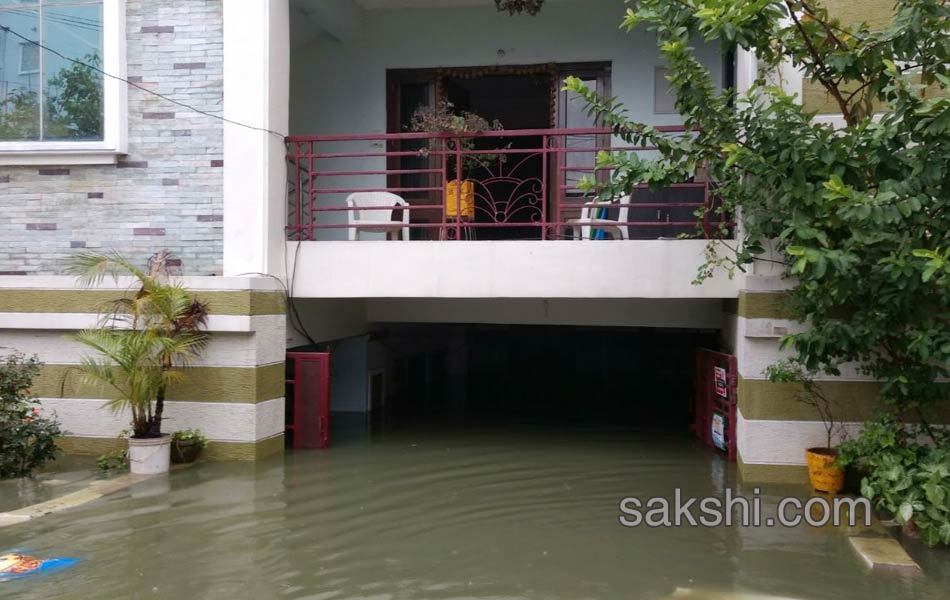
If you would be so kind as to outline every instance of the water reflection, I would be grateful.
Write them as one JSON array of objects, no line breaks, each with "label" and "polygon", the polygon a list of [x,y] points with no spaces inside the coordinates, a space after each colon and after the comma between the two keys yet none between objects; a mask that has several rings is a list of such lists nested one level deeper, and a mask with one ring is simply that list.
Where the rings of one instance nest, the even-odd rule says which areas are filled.
[{"label": "water reflection", "polygon": [[[438,426],[370,434],[335,431],[335,446],[330,452],[303,452],[256,464],[202,464],[65,514],[53,515],[26,525],[0,530],[0,548],[20,548],[42,556],[76,556],[85,562],[64,574],[3,584],[4,598],[506,598],[666,598],[691,589],[692,598],[724,598],[735,592],[805,598],[946,598],[947,578],[903,580],[878,574],[867,575],[842,534],[831,528],[622,528],[617,522],[617,503],[622,496],[670,496],[675,487],[702,497],[738,487],[734,468],[684,434],[662,435],[629,429]],[[804,489],[763,489],[764,511],[773,511],[780,497]]]}]

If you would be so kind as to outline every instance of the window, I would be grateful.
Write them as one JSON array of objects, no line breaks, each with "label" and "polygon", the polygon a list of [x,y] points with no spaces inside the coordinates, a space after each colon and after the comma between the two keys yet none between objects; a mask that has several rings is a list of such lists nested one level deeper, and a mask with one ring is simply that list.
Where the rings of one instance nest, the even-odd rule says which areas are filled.
[{"label": "window", "polygon": [[669,82],[667,78],[669,74],[668,69],[661,67],[656,67],[654,71],[654,114],[677,114],[675,103],[676,99]]},{"label": "window", "polygon": [[30,75],[39,73],[39,63],[40,59],[39,52],[39,46],[34,42],[21,42],[20,46],[19,75]]},{"label": "window", "polygon": [[[0,73],[4,74],[0,87],[0,164],[27,164],[68,161],[44,160],[43,155],[70,155],[89,154],[113,155],[124,150],[124,87],[115,80],[104,76],[100,70],[124,77],[124,0],[0,0]],[[79,162],[106,162],[106,160],[79,160]]]}]

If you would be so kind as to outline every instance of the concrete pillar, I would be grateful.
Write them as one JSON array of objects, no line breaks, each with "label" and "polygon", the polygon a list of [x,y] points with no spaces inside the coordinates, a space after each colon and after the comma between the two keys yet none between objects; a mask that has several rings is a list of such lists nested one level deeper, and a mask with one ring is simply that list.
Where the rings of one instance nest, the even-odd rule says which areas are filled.
[{"label": "concrete pillar", "polygon": [[285,149],[282,134],[286,134],[289,124],[289,81],[290,57],[289,4],[288,0],[247,0],[242,2],[224,1],[224,118],[258,128],[254,129],[233,123],[224,124],[224,253],[223,268],[225,276],[236,276],[248,273],[282,274],[284,267],[284,228],[286,224],[286,182]]}]

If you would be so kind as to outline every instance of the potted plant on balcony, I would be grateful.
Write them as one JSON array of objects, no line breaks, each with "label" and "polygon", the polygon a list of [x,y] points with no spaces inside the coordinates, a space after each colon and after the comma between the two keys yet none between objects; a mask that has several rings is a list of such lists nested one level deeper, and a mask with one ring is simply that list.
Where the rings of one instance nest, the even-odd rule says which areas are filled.
[{"label": "potted plant on balcony", "polygon": [[[424,155],[431,151],[445,151],[444,162],[447,179],[444,199],[447,217],[451,219],[460,218],[470,220],[474,219],[475,204],[474,199],[474,181],[470,179],[477,168],[483,167],[491,160],[504,162],[504,155],[482,154],[471,154],[475,147],[475,138],[463,134],[493,131],[500,131],[504,129],[498,120],[491,121],[474,113],[466,111],[456,112],[453,103],[444,100],[438,102],[433,106],[424,106],[416,110],[411,119],[410,131],[443,134],[453,134],[458,137],[443,137],[432,139],[429,144],[429,148],[422,151]],[[456,160],[461,152],[461,168]]]},{"label": "potted plant on balcony", "polygon": [[105,406],[116,412],[130,411],[132,431],[129,441],[130,468],[133,473],[152,474],[168,471],[170,455],[170,436],[161,432],[165,397],[170,386],[185,379],[183,369],[199,357],[208,340],[208,334],[201,330],[207,323],[208,307],[177,283],[169,280],[169,253],[162,251],[150,258],[146,269],[142,271],[119,253],[81,253],[75,257],[71,270],[82,286],[99,284],[108,274],[116,280],[122,275],[132,276],[137,290],[132,294],[122,296],[110,302],[97,326],[80,332],[74,338],[95,353],[81,358],[84,382],[111,389],[114,397]]},{"label": "potted plant on balcony", "polygon": [[825,445],[805,449],[805,453],[811,487],[816,491],[835,494],[844,488],[844,469],[838,465],[838,450],[832,446],[833,435],[840,426],[835,417],[833,402],[814,380],[814,373],[796,361],[788,360],[768,366],[765,371],[770,382],[789,384],[800,386],[800,392],[796,397],[799,402],[811,407],[818,413],[825,430]]}]

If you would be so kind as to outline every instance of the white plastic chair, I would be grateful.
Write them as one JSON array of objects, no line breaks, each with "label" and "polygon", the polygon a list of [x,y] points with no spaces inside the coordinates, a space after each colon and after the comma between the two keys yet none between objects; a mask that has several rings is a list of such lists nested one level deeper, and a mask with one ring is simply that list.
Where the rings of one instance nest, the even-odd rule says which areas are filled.
[{"label": "white plastic chair", "polygon": [[[622,207],[613,202],[584,202],[580,218],[568,220],[567,224],[571,226],[574,240],[591,240],[591,229],[596,228],[610,234],[613,239],[629,240],[629,230],[627,225],[617,225],[628,221],[630,197],[626,196],[619,200]],[[617,220],[595,218],[591,216],[592,211],[604,208],[609,210],[612,206],[617,209]]]},{"label": "white plastic chair", "polygon": [[387,192],[363,192],[350,194],[346,199],[347,205],[353,210],[347,211],[349,228],[349,241],[359,240],[360,231],[379,233],[390,233],[401,232],[401,239],[409,242],[409,209],[402,210],[402,221],[392,221],[390,211],[380,209],[374,210],[364,210],[368,207],[407,207],[408,203],[398,195]]}]

